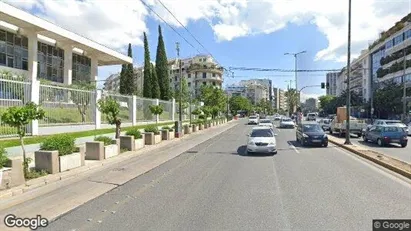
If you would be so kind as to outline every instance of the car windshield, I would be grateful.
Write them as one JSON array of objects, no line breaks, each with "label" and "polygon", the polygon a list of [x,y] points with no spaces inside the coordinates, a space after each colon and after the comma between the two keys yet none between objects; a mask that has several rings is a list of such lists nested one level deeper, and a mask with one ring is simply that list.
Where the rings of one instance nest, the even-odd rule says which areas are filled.
[{"label": "car windshield", "polygon": [[250,119],[256,119],[258,117],[254,116],[251,116]]},{"label": "car windshield", "polygon": [[400,121],[387,121],[386,124],[389,125],[406,126]]},{"label": "car windshield", "polygon": [[403,132],[403,129],[400,127],[384,127],[383,130],[385,132]]},{"label": "car windshield", "polygon": [[308,125],[303,125],[303,127],[302,127],[304,132],[318,132],[323,131],[321,127],[319,125],[313,124],[306,124]]},{"label": "car windshield", "polygon": [[314,114],[308,114],[308,116],[317,116]]},{"label": "car windshield", "polygon": [[287,118],[285,119],[283,119],[283,121],[288,122],[293,121],[291,119]]},{"label": "car windshield", "polygon": [[269,129],[257,129],[252,131],[251,137],[272,137],[274,136],[273,132]]},{"label": "car windshield", "polygon": [[271,123],[271,121],[269,120],[261,120],[260,123]]}]

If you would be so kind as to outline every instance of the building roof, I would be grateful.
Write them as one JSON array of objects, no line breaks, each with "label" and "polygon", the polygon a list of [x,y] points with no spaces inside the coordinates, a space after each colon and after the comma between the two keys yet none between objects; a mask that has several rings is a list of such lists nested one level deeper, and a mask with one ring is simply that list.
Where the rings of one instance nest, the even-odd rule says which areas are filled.
[{"label": "building roof", "polygon": [[61,27],[47,21],[10,5],[0,1],[0,16],[1,20],[13,25],[19,27],[19,30],[33,30],[37,33],[52,39],[56,40],[57,44],[60,42],[70,44],[74,47],[83,50],[89,55],[93,55],[98,58],[98,63],[100,66],[105,65],[114,65],[132,63],[132,58],[113,50],[109,48]]}]

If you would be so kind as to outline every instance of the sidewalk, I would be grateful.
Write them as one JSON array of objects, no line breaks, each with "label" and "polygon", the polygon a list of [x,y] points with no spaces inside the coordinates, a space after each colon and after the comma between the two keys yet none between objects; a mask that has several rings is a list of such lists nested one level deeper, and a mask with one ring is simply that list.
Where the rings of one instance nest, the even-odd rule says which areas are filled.
[{"label": "sidewalk", "polygon": [[[169,141],[164,141],[157,145],[147,147],[141,150],[134,152],[127,152],[113,158],[102,161],[88,162],[87,166],[81,167],[75,170],[49,176],[56,178],[60,177],[61,180],[46,184],[40,181],[43,185],[23,193],[23,188],[21,190],[23,194],[7,198],[1,198],[0,211],[0,216],[3,217],[8,214],[14,214],[18,217],[34,217],[39,214],[48,219],[49,221],[117,187],[174,158],[198,145],[239,124],[238,120],[187,135],[182,138]],[[0,230],[7,230],[3,223],[0,226]]]}]

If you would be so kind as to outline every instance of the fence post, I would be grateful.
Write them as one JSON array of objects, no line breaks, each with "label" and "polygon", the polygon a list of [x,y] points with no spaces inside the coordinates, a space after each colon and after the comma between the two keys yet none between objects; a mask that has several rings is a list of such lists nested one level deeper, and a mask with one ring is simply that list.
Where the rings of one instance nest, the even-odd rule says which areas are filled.
[{"label": "fence post", "polygon": [[132,98],[132,124],[133,126],[137,125],[137,96],[133,95]]},{"label": "fence post", "polygon": [[96,129],[100,129],[101,127],[101,112],[99,110],[97,105],[99,100],[102,98],[102,90],[96,90],[94,105],[94,115],[95,127]]},{"label": "fence post", "polygon": [[[157,104],[154,104],[158,106],[159,104],[159,99],[155,99],[155,103]],[[156,123],[160,122],[159,121],[159,115],[156,115]]]},{"label": "fence post", "polygon": [[[30,101],[38,105],[40,100],[40,81],[35,80],[31,82]],[[39,135],[39,121],[37,120],[33,120],[30,125],[29,129],[31,133],[32,136]]]},{"label": "fence post", "polygon": [[172,102],[172,121],[175,121],[175,108],[176,110],[175,105],[176,107],[175,103],[175,99],[173,97]]}]

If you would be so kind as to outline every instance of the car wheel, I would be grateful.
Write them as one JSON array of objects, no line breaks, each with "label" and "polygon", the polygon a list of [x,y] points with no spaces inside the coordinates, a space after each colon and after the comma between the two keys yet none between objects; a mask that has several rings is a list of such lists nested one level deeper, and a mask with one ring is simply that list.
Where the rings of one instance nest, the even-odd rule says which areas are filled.
[{"label": "car wheel", "polygon": [[380,147],[384,146],[384,144],[382,140],[381,139],[377,139],[377,143]]},{"label": "car wheel", "polygon": [[362,137],[364,142],[368,142],[368,140],[364,134]]},{"label": "car wheel", "polygon": [[324,147],[328,147],[328,142],[327,142],[323,144]]},{"label": "car wheel", "polygon": [[407,143],[401,143],[401,147],[404,148],[407,146]]},{"label": "car wheel", "polygon": [[301,139],[300,142],[301,146],[305,146],[303,139]]}]

